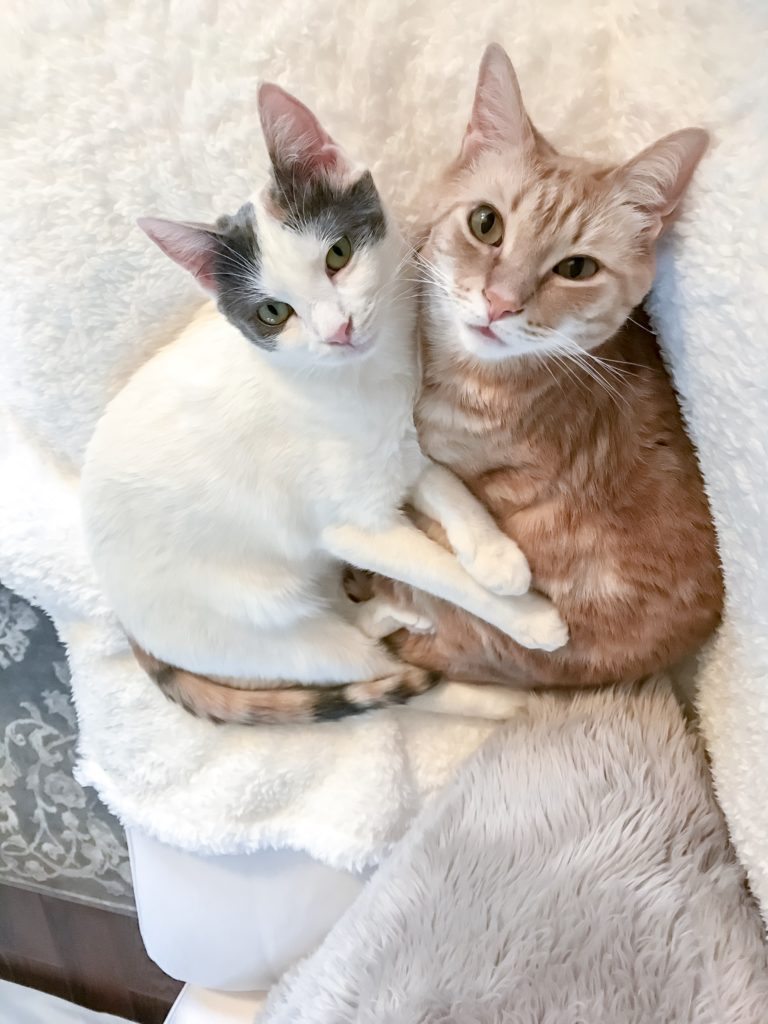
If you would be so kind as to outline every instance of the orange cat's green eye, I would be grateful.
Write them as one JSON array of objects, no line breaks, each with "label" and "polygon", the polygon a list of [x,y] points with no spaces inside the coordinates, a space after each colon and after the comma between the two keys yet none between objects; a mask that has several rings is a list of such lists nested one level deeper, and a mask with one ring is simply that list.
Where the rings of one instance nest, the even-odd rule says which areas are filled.
[{"label": "orange cat's green eye", "polygon": [[503,222],[500,214],[491,205],[483,204],[474,209],[470,215],[468,223],[471,232],[477,240],[487,245],[499,246],[503,237]]},{"label": "orange cat's green eye", "polygon": [[553,273],[564,278],[572,280],[585,280],[591,278],[597,273],[599,268],[597,262],[589,256],[573,256],[560,261],[553,269]]}]

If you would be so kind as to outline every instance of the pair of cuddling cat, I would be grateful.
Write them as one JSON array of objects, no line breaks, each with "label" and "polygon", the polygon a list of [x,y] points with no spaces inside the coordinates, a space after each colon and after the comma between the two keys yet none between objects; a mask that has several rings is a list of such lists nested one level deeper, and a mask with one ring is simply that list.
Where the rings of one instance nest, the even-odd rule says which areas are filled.
[{"label": "pair of cuddling cat", "polygon": [[[424,245],[414,258],[383,206],[370,173],[348,158],[306,107],[275,85],[261,86],[258,106],[271,164],[271,180],[252,202],[212,226],[147,219],[140,226],[213,297],[178,338],[143,366],[109,405],[89,445],[82,480],[84,523],[94,565],[141,663],[167,695],[201,717],[246,723],[332,719],[405,701],[445,679],[520,688],[632,681],[678,660],[712,633],[721,615],[722,584],[712,523],[698,468],[653,336],[637,309],[654,279],[656,240],[674,216],[708,139],[701,129],[676,131],[617,168],[559,155],[527,117],[512,66],[501,47],[490,46],[481,64],[471,118],[458,156],[439,181]],[[347,565],[369,571],[367,601],[352,601],[343,583]],[[417,341],[415,270],[422,276]]]}]

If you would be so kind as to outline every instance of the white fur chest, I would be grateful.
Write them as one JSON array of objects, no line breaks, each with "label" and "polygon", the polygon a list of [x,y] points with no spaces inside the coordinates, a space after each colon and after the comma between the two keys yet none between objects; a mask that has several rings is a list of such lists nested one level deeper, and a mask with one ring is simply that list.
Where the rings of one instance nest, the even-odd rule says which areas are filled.
[{"label": "white fur chest", "polygon": [[299,379],[289,377],[212,310],[204,310],[183,334],[142,369],[107,409],[89,447],[83,475],[84,508],[89,540],[97,567],[117,548],[129,558],[141,560],[161,547],[165,564],[192,552],[203,561],[301,562],[314,556],[323,527],[343,520],[375,527],[402,503],[418,470],[418,446],[411,420],[416,367],[405,348],[374,353],[353,369],[344,367]]}]

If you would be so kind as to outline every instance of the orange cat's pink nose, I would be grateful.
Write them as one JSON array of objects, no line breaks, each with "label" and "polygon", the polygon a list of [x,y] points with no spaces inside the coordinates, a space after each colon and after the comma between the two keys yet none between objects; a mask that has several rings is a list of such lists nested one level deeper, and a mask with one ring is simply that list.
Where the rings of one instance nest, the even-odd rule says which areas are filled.
[{"label": "orange cat's pink nose", "polygon": [[326,343],[330,345],[347,345],[351,344],[351,339],[352,321],[350,317],[330,336],[326,339]]},{"label": "orange cat's pink nose", "polygon": [[483,293],[488,305],[489,322],[493,323],[505,316],[512,315],[516,315],[522,312],[523,307],[515,297],[501,293],[489,288]]}]

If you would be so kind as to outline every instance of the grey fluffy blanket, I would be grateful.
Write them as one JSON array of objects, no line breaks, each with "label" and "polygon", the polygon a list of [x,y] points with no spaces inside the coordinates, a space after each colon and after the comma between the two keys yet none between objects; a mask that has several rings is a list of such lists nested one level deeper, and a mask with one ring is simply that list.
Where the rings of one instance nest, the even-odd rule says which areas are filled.
[{"label": "grey fluffy blanket", "polygon": [[641,689],[584,694],[571,701],[550,696],[535,701],[531,714],[504,727],[471,759],[440,800],[424,813],[322,947],[283,981],[268,1002],[263,1024],[596,1024],[766,1024],[768,1020],[768,974],[760,920],[733,855],[699,747],[668,690],[660,682]]}]

